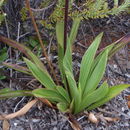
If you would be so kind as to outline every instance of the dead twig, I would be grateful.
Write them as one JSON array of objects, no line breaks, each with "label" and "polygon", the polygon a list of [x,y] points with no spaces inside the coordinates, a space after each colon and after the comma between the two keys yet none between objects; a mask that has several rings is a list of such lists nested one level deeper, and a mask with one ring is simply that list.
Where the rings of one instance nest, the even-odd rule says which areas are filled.
[{"label": "dead twig", "polygon": [[37,9],[31,8],[32,11],[37,12],[41,12],[46,10],[52,7],[56,2],[55,0],[53,3],[46,7],[41,9]]}]

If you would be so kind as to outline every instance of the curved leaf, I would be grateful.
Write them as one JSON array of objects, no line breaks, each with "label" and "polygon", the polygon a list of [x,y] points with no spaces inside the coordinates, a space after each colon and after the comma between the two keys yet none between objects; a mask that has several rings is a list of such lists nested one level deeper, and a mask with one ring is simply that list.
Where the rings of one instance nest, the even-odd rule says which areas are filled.
[{"label": "curved leaf", "polygon": [[44,70],[38,67],[40,66],[37,66],[29,60],[25,58],[24,59],[24,60],[26,63],[29,69],[32,73],[35,78],[43,85],[47,88],[55,88],[56,86],[56,85],[49,75],[44,71],[42,71]]},{"label": "curved leaf", "polygon": [[64,22],[62,21],[58,22],[56,24],[56,34],[57,40],[59,45],[63,48],[64,38]]},{"label": "curved leaf", "polygon": [[85,95],[83,99],[81,104],[80,111],[84,110],[86,108],[90,105],[104,98],[108,92],[109,90],[107,82],[104,82],[101,86],[94,91],[89,94]]},{"label": "curved leaf", "polygon": [[70,98],[68,93],[63,87],[59,86],[56,87],[56,88],[59,93],[65,98],[68,103],[70,103]]},{"label": "curved leaf", "polygon": [[63,81],[65,88],[67,86],[66,83],[65,73],[64,70],[63,65],[64,51],[63,45],[64,41],[64,22],[62,21],[58,22],[56,24],[56,34],[58,45],[58,64],[60,71],[62,79],[62,83]]},{"label": "curved leaf", "polygon": [[77,87],[76,82],[74,79],[73,75],[71,75],[73,74],[68,71],[64,72],[66,73],[67,80],[68,82],[69,90],[71,97],[71,101],[74,100],[73,105],[72,107],[71,105],[73,113],[77,113],[78,110],[80,106],[81,100],[81,94]]},{"label": "curved leaf", "polygon": [[60,102],[60,103],[57,104],[57,108],[62,112],[67,112],[68,110],[68,104]]},{"label": "curved leaf", "polygon": [[33,96],[31,93],[31,91],[25,90],[16,90],[14,91],[7,89],[4,90],[4,88],[0,93],[0,99],[12,98],[15,97],[28,96]]},{"label": "curved leaf", "polygon": [[103,33],[102,33],[98,35],[88,49],[85,53],[82,59],[81,63],[80,72],[79,81],[81,88],[82,94],[84,92],[88,78],[89,73],[91,69],[91,67],[93,63],[96,52],[101,41],[101,39],[103,35]]},{"label": "curved leaf", "polygon": [[71,100],[74,100],[74,105],[73,103],[74,107],[73,105],[73,111],[77,111],[80,105],[81,98],[81,94],[78,89],[77,86],[76,82],[73,75],[72,66],[72,52],[71,48],[72,44],[70,44],[70,40],[68,37],[67,49],[64,57],[63,62],[64,69],[68,83],[68,88],[69,88],[68,92],[69,91],[71,96]]},{"label": "curved leaf", "polygon": [[37,97],[44,98],[45,98],[54,102],[60,102],[67,103],[63,96],[58,92],[56,92],[58,91],[53,89],[39,88],[41,89],[36,89],[32,91],[32,94]]},{"label": "curved leaf", "polygon": [[70,44],[73,44],[76,38],[78,31],[80,23],[81,20],[79,18],[75,18],[73,21],[73,23],[71,31],[69,37],[70,41]]},{"label": "curved leaf", "polygon": [[88,80],[85,88],[84,95],[87,95],[85,94],[90,93],[94,90],[95,90],[102,78],[105,72],[105,70],[107,62],[108,55],[108,51],[106,50],[102,55],[100,59],[93,72]]},{"label": "curved leaf", "polygon": [[100,106],[104,104],[116,96],[122,91],[127,88],[130,87],[130,84],[120,84],[122,85],[111,86],[113,87],[109,88],[108,94],[102,99],[92,105],[87,108],[87,110],[91,110]]}]

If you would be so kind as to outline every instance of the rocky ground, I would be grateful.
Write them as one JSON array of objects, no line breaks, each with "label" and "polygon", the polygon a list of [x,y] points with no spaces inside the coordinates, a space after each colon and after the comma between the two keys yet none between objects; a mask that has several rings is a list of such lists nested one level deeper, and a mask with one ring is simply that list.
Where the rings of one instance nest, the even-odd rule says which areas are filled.
[{"label": "rocky ground", "polygon": [[[77,73],[80,65],[81,57],[83,53],[96,35],[104,30],[104,37],[102,43],[101,48],[120,38],[130,32],[130,15],[125,13],[123,14],[116,17],[115,16],[107,18],[93,20],[83,21],[80,28],[80,32],[78,36],[77,40],[73,49],[74,53],[73,55],[74,59],[73,64],[74,62],[74,68]],[[88,116],[82,114],[76,115],[76,119],[82,127],[83,130],[130,130],[130,110],[127,105],[127,101],[125,97],[130,94],[130,88],[125,90],[118,96],[103,106],[99,108],[92,111],[92,112],[101,119],[99,121],[96,125],[88,120]],[[9,120],[10,130],[70,130],[72,129],[68,120],[65,115],[56,110],[55,110],[44,105],[37,104],[30,109],[25,115]],[[105,76],[106,76],[110,85],[120,84],[121,83],[130,83],[130,75],[128,63],[130,62],[128,58],[129,54],[128,50],[130,49],[127,45],[126,47],[116,54],[108,63]],[[10,3],[6,6],[6,10],[9,15],[7,18],[11,20],[5,24],[0,27],[0,34],[10,37],[15,40],[21,40],[17,37],[25,38],[29,36],[33,36],[35,34],[32,28],[28,29],[28,31],[23,29],[24,23],[21,23],[18,19],[19,13],[15,13],[18,15],[12,14],[15,12],[15,8],[12,8],[12,4],[13,3],[9,0]],[[20,74],[13,71],[12,75],[9,74],[10,70],[6,70],[7,75],[7,79],[0,81],[0,89],[7,87],[11,87],[13,89],[24,89],[27,87],[32,89],[33,84],[26,85],[32,78]],[[0,100],[0,114],[7,114],[18,111],[21,108],[29,101],[33,98],[26,97],[21,97],[5,100]],[[110,117],[114,119],[120,119],[118,120],[109,122],[105,120],[104,121],[104,117]],[[2,130],[3,124],[0,120],[0,130]],[[45,38],[49,37],[47,32],[44,36]],[[57,55],[53,52],[52,59]],[[8,9],[13,9],[10,14]],[[1,49],[4,45],[0,45]],[[12,16],[16,19],[11,19]],[[19,35],[18,34],[19,30],[21,30]],[[15,3],[16,6],[20,5]],[[12,59],[9,57],[9,61]],[[15,0],[12,2],[17,2]],[[55,44],[52,46],[55,47]]]}]

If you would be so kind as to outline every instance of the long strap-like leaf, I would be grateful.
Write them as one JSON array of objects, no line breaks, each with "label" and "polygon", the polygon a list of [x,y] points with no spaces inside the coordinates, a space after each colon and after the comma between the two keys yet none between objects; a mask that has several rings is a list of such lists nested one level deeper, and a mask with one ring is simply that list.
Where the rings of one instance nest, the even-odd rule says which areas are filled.
[{"label": "long strap-like leaf", "polygon": [[72,107],[73,111],[74,112],[78,110],[80,104],[81,98],[81,94],[78,89],[77,86],[76,82],[73,75],[72,66],[72,49],[71,51],[72,47],[71,49],[72,44],[70,44],[70,41],[68,37],[67,48],[64,58],[63,63],[66,76],[68,83],[69,92],[71,96],[71,101],[74,100],[74,103]]},{"label": "long strap-like leaf", "polygon": [[108,92],[109,88],[108,90],[108,85],[105,81],[101,86],[91,93],[90,93],[86,95],[85,95],[83,99],[80,107],[80,111],[84,110],[86,108],[92,104],[104,98]]},{"label": "long strap-like leaf", "polygon": [[130,87],[130,84],[120,84],[122,85],[118,85],[110,87],[109,90],[108,94],[102,99],[92,105],[87,108],[87,110],[91,110],[100,106],[104,104],[116,96],[122,91],[127,88]]},{"label": "long strap-like leaf", "polygon": [[105,72],[107,61],[108,55],[108,51],[106,50],[102,55],[99,61],[94,70],[90,76],[88,80],[84,91],[84,95],[88,94],[86,93],[91,93],[92,91],[96,89],[103,76]]},{"label": "long strap-like leaf", "polygon": [[40,88],[41,89],[36,89],[32,91],[32,94],[37,97],[44,98],[51,100],[52,102],[56,102],[59,103],[60,102],[67,103],[66,99],[55,89],[56,90],[52,89]]},{"label": "long strap-like leaf", "polygon": [[32,91],[26,90],[14,90],[16,91],[9,90],[5,89],[7,90],[3,89],[5,90],[0,90],[0,99],[4,99],[16,97],[27,96],[33,96],[31,92]]},{"label": "long strap-like leaf", "polygon": [[33,63],[29,60],[25,58],[24,59],[24,60],[26,63],[29,69],[32,73],[35,78],[43,85],[47,88],[55,88],[56,86],[56,85],[49,75],[44,72],[43,69]]},{"label": "long strap-like leaf", "polygon": [[103,33],[102,33],[98,35],[88,49],[85,53],[82,59],[81,64],[80,70],[79,83],[80,84],[82,93],[84,92],[88,78],[89,78],[88,75],[89,77],[89,73],[91,69],[94,59],[96,52],[101,41],[101,40]]}]

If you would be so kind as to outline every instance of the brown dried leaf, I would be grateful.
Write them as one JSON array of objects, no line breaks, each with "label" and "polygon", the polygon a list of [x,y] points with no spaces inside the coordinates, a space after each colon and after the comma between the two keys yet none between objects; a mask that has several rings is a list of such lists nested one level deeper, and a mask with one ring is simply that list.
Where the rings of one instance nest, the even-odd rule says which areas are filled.
[{"label": "brown dried leaf", "polygon": [[130,100],[130,95],[129,95],[127,96],[126,97],[126,98],[129,102]]},{"label": "brown dried leaf", "polygon": [[9,130],[10,126],[9,122],[6,120],[4,120],[3,123],[3,130]]},{"label": "brown dried leaf", "polygon": [[82,130],[81,126],[80,125],[76,119],[75,119],[73,115],[69,114],[69,116],[68,120],[71,126],[74,130]]},{"label": "brown dried leaf", "polygon": [[109,122],[114,122],[120,120],[120,118],[118,117],[113,118],[109,117],[104,117],[105,120]]},{"label": "brown dried leaf", "polygon": [[49,100],[42,98],[38,98],[40,101],[52,108],[53,108],[53,106]]},{"label": "brown dried leaf", "polygon": [[34,104],[37,104],[35,103],[39,100],[38,99],[34,99],[36,100],[33,100],[27,103],[23,108],[16,112],[11,114],[7,115],[0,116],[0,120],[11,119],[15,118],[16,117],[21,116],[27,113]]},{"label": "brown dried leaf", "polygon": [[130,108],[130,101],[128,101],[127,103],[129,110]]},{"label": "brown dried leaf", "polygon": [[97,124],[99,121],[96,116],[92,113],[90,112],[88,116],[88,120],[92,122],[93,123]]}]

